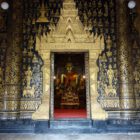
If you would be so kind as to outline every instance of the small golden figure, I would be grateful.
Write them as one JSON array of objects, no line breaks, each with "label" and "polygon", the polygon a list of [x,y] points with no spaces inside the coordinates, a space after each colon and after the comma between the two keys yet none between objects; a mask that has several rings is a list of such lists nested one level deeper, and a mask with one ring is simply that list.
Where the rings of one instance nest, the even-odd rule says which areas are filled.
[{"label": "small golden figure", "polygon": [[32,74],[31,67],[29,66],[27,71],[25,73],[27,83],[27,87],[30,87],[31,77],[32,79]]},{"label": "small golden figure", "polygon": [[109,81],[109,85],[111,86],[113,81],[114,72],[111,65],[109,65],[109,68],[107,72],[108,77]]},{"label": "small golden figure", "polygon": [[107,45],[107,49],[109,49],[110,50],[112,46],[112,41],[110,36],[107,36],[107,40],[106,41]]}]

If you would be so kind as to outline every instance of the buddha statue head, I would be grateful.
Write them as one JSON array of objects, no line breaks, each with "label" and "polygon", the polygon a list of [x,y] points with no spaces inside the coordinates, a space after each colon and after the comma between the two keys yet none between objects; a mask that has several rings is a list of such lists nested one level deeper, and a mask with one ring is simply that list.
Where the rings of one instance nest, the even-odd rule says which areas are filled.
[{"label": "buddha statue head", "polygon": [[66,65],[66,69],[69,74],[71,72],[73,67],[72,63],[68,62]]}]

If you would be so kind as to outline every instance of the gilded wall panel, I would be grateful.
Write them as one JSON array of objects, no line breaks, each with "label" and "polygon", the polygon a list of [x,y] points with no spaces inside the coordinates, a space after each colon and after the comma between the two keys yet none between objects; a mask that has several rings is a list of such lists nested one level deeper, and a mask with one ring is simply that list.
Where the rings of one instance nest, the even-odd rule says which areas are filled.
[{"label": "gilded wall panel", "polygon": [[[12,9],[6,11],[8,16],[11,11],[12,11],[11,18],[7,18],[10,19],[11,19],[11,21],[7,20],[6,28],[7,30],[6,34],[7,38],[7,41],[3,42],[6,44],[7,43],[6,53],[4,69],[4,74],[3,85],[4,89],[3,104],[3,108],[0,110],[4,111],[2,113],[3,115],[7,114],[6,112],[10,112],[8,113],[12,116],[13,111],[15,115],[14,114],[13,118],[17,118],[16,117],[18,113],[17,111],[19,108],[19,104],[20,88],[21,81],[20,77],[21,57],[21,50],[22,36],[21,31],[22,33],[22,28],[18,28],[22,26],[22,20],[18,20],[18,19],[22,19],[22,11],[20,7],[22,5],[22,1],[18,0],[20,1],[18,1],[12,5]],[[11,26],[9,27],[8,25],[10,24]],[[9,119],[10,117],[7,115],[7,116]],[[10,38],[8,38],[9,36],[10,34]],[[4,117],[6,118],[6,116]]]},{"label": "gilded wall panel", "polygon": [[133,58],[132,56],[133,68],[134,68],[133,73],[133,79],[134,87],[134,91],[136,98],[136,107],[139,111],[140,101],[139,102],[140,98],[140,71],[140,60],[139,62],[140,56],[140,31],[139,24],[138,24],[140,21],[140,9],[139,11],[140,6],[140,2],[137,0],[137,4],[136,9],[131,10],[129,11],[130,15],[130,16],[129,20],[130,18],[131,35],[131,41],[133,42],[132,47],[132,54]]}]

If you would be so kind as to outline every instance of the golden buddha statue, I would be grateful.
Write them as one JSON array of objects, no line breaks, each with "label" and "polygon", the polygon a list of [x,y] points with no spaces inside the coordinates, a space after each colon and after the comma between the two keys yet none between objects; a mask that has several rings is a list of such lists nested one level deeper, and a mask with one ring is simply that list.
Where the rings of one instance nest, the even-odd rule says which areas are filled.
[{"label": "golden buddha statue", "polygon": [[79,106],[79,98],[77,93],[76,92],[76,88],[78,84],[78,74],[77,74],[72,71],[73,67],[72,62],[71,64],[70,62],[66,64],[66,68],[67,72],[66,74],[62,74],[61,77],[61,83],[64,83],[64,85],[66,88],[66,90],[63,94],[61,101],[61,106],[65,106],[63,105],[70,106]]},{"label": "golden buddha statue", "polygon": [[58,76],[59,78],[58,73],[55,79],[55,88],[56,94],[57,96],[61,96],[61,108],[66,107],[70,108],[75,106],[78,107],[80,103],[79,104],[79,99],[78,86],[80,83],[80,75],[79,75],[75,72],[73,70],[73,66],[71,62],[68,62],[65,67],[66,71],[66,72],[61,74],[59,79]]},{"label": "golden buddha statue", "polygon": [[72,72],[73,67],[72,64],[73,63],[67,63],[66,66],[67,73],[61,75],[61,84],[64,84],[66,86],[64,87],[69,87],[69,86],[74,88],[74,86],[75,88],[78,83],[78,75],[76,73]]}]

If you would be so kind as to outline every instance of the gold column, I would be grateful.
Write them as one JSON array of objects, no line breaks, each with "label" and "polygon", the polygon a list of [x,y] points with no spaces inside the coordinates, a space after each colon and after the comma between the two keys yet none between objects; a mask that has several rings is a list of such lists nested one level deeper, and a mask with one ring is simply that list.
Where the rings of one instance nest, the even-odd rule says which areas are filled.
[{"label": "gold column", "polygon": [[22,0],[15,0],[17,1],[13,1],[11,7],[10,7],[12,11],[11,18],[11,26],[9,36],[9,47],[7,51],[6,63],[5,82],[5,101],[4,101],[6,105],[5,104],[5,109],[7,112],[8,113],[6,117],[9,118],[15,118],[17,117],[20,101],[20,97],[21,89],[20,91],[21,81],[21,71],[22,55],[21,57],[22,51],[21,52],[22,43],[22,9],[23,5],[22,4]]},{"label": "gold column", "polygon": [[132,118],[134,114],[133,112],[136,106],[135,100],[135,96],[133,90],[133,82],[132,71],[131,54],[131,44],[129,41],[129,36],[128,29],[129,31],[128,22],[128,17],[127,4],[127,0],[119,0],[118,3],[118,9],[117,13],[118,23],[118,43],[118,58],[119,76],[119,82],[120,92],[119,90],[120,98],[120,104],[121,114],[121,118],[128,119]]}]

